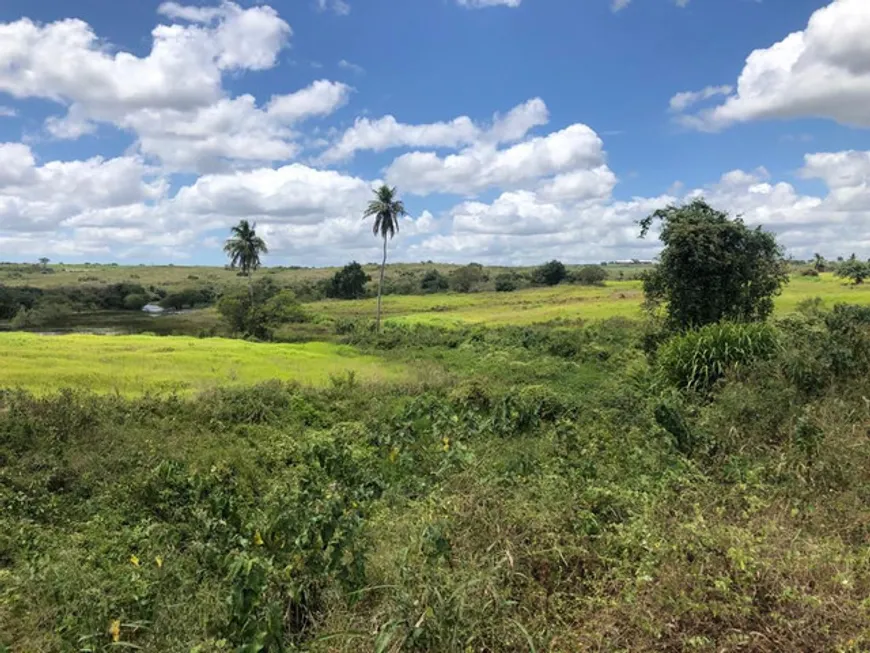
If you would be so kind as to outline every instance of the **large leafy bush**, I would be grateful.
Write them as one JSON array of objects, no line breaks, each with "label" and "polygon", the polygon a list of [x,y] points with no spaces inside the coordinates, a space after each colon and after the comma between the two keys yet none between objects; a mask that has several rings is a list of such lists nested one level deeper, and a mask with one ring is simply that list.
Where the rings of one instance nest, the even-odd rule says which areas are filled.
[{"label": "large leafy bush", "polygon": [[739,219],[731,219],[728,214],[714,209],[701,199],[682,206],[672,206],[656,211],[641,222],[641,235],[645,236],[657,221],[661,222],[660,239],[664,246],[660,256],[660,264],[644,279],[644,292],[651,308],[663,307],[671,328],[682,329],[701,326],[724,320],[745,321],[766,319],[772,312],[774,299],[788,279],[781,249],[773,234],[760,228],[750,229]]}]

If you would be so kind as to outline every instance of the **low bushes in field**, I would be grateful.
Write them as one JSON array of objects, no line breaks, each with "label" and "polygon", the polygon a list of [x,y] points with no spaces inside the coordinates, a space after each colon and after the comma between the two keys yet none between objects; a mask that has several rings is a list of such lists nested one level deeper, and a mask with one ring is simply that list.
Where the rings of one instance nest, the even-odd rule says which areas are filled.
[{"label": "low bushes in field", "polygon": [[738,323],[724,322],[710,325],[675,336],[663,344],[658,352],[658,360],[661,370],[670,382],[684,389],[705,391],[728,373],[749,365],[759,360],[769,359],[777,353],[779,342],[775,328],[767,323]]},{"label": "low bushes in field", "polygon": [[[163,308],[175,310],[181,310],[187,308],[193,308],[213,303],[216,298],[216,294],[214,290],[208,287],[200,287],[198,288],[186,288],[170,292],[160,299],[159,304]],[[136,293],[138,297],[143,293]]]},{"label": "low bushes in field", "polygon": [[450,289],[460,293],[467,293],[478,290],[489,280],[489,276],[484,267],[477,263],[472,263],[455,269],[450,274],[448,279]]},{"label": "low bushes in field", "polygon": [[153,286],[145,287],[138,283],[124,282],[103,285],[87,284],[46,289],[27,287],[10,287],[0,286],[0,319],[16,320],[10,325],[14,328],[29,328],[43,326],[64,326],[68,317],[74,313],[105,311],[139,311],[148,303],[156,302],[165,308],[172,309],[190,308],[212,304],[217,294],[211,286],[199,286],[169,291]]},{"label": "low bushes in field", "polygon": [[447,277],[436,269],[431,269],[424,274],[420,281],[420,289],[424,294],[428,294],[446,291],[449,289],[449,281]]},{"label": "low bushes in field", "polygon": [[816,306],[810,311],[779,321],[787,340],[782,356],[784,371],[796,386],[807,392],[817,393],[834,383],[847,381],[870,372],[870,307],[850,305],[837,305],[827,313]]},{"label": "low bushes in field", "polygon": [[269,277],[257,281],[249,287],[237,287],[223,294],[217,303],[217,309],[232,333],[265,340],[272,339],[275,329],[283,325],[307,322],[310,318],[292,291],[287,289],[280,289]]},{"label": "low bushes in field", "polygon": [[10,322],[10,326],[14,329],[24,329],[54,324],[60,324],[74,312],[72,307],[68,304],[59,302],[55,303],[47,302],[40,302],[28,310],[25,306],[21,306]]},{"label": "low bushes in field", "polygon": [[587,265],[571,271],[568,273],[567,280],[570,283],[575,283],[583,285],[598,285],[603,284],[608,277],[608,273],[604,267],[597,265]]},{"label": "low bushes in field", "polygon": [[350,263],[334,274],[326,288],[326,296],[331,298],[340,299],[358,299],[364,297],[366,293],[366,285],[372,278],[365,272],[360,264],[354,261]]},{"label": "low bushes in field", "polygon": [[531,276],[532,282],[537,285],[554,286],[566,279],[567,275],[567,271],[563,263],[557,260],[553,260],[534,269]]},{"label": "low bushes in field", "polygon": [[498,292],[512,292],[518,289],[519,285],[519,281],[516,275],[512,273],[501,273],[494,279],[494,289]]}]

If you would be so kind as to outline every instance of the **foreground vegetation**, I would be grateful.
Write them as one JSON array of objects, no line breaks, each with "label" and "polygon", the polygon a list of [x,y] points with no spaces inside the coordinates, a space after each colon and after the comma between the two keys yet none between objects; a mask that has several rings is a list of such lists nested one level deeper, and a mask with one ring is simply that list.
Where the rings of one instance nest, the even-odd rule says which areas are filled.
[{"label": "foreground vegetation", "polygon": [[777,345],[704,388],[685,392],[669,361],[649,363],[638,324],[612,320],[580,329],[548,327],[477,330],[387,326],[381,337],[364,330],[346,337],[391,358],[433,367],[421,380],[376,383],[336,378],[321,389],[279,383],[213,390],[200,395],[129,398],[81,391],[42,396],[6,391],[0,402],[0,641],[15,651],[107,650],[120,644],[151,651],[644,650],[864,651],[870,647],[870,494],[870,408],[870,317],[866,311],[819,312],[811,308],[773,327]]}]

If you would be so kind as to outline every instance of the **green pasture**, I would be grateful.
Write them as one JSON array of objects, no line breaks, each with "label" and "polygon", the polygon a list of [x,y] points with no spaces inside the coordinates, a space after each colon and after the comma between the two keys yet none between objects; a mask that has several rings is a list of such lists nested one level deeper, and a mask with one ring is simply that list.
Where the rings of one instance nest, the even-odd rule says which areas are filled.
[{"label": "green pasture", "polygon": [[[383,299],[384,315],[389,319],[405,323],[419,323],[448,325],[458,323],[480,323],[496,325],[548,322],[557,319],[601,319],[616,316],[639,317],[642,298],[640,281],[613,281],[604,286],[585,286],[563,285],[545,288],[533,288],[510,293],[486,292],[463,294],[450,293],[427,295],[392,295]],[[336,318],[368,318],[375,310],[376,300],[365,299],[350,301],[330,300],[308,304],[310,311]]]},{"label": "green pasture", "polygon": [[[596,320],[619,316],[626,317],[640,317],[643,298],[641,281],[609,281],[603,286],[562,285],[545,288],[532,288],[509,293],[487,292],[463,294],[450,293],[427,295],[386,296],[383,303],[384,315],[395,322],[447,325],[461,323],[479,323],[495,325],[540,323],[557,319],[576,320]],[[776,301],[777,314],[792,313],[801,301],[819,296],[828,308],[838,303],[870,304],[870,284],[853,286],[827,272],[819,277],[793,276]],[[329,300],[307,304],[312,312],[335,318],[369,318],[375,313],[376,299],[350,301]]]},{"label": "green pasture", "polygon": [[783,292],[776,300],[776,309],[778,313],[783,314],[793,312],[801,301],[817,297],[821,299],[828,308],[840,303],[857,304],[870,304],[870,284],[855,285],[836,277],[831,273],[825,273],[817,277],[808,277],[797,275],[791,275],[789,284],[784,288]]},{"label": "green pasture", "polygon": [[373,382],[397,380],[407,377],[405,369],[400,365],[362,354],[347,346],[318,342],[299,344],[262,344],[218,338],[201,339],[186,337],[70,335],[54,336],[23,333],[0,333],[0,387],[20,387],[42,393],[70,387],[130,395],[152,392],[194,392],[218,386],[249,385],[271,379],[295,381],[308,385],[325,385],[333,377],[353,373],[361,380]]}]

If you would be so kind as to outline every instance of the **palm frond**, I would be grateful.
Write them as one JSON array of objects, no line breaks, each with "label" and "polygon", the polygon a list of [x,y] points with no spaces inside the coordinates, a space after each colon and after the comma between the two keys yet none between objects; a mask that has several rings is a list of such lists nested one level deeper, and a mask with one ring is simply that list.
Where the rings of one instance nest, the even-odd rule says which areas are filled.
[{"label": "palm frond", "polygon": [[261,263],[259,255],[268,253],[268,248],[264,240],[256,234],[256,224],[251,224],[246,220],[242,220],[230,229],[231,237],[225,242],[224,249],[225,253],[230,257],[230,268],[238,267],[245,273],[258,269]]},{"label": "palm frond", "polygon": [[403,202],[397,199],[398,193],[397,188],[384,185],[372,190],[377,198],[370,201],[362,218],[367,219],[374,216],[373,235],[391,239],[399,230],[399,219],[407,213]]}]

